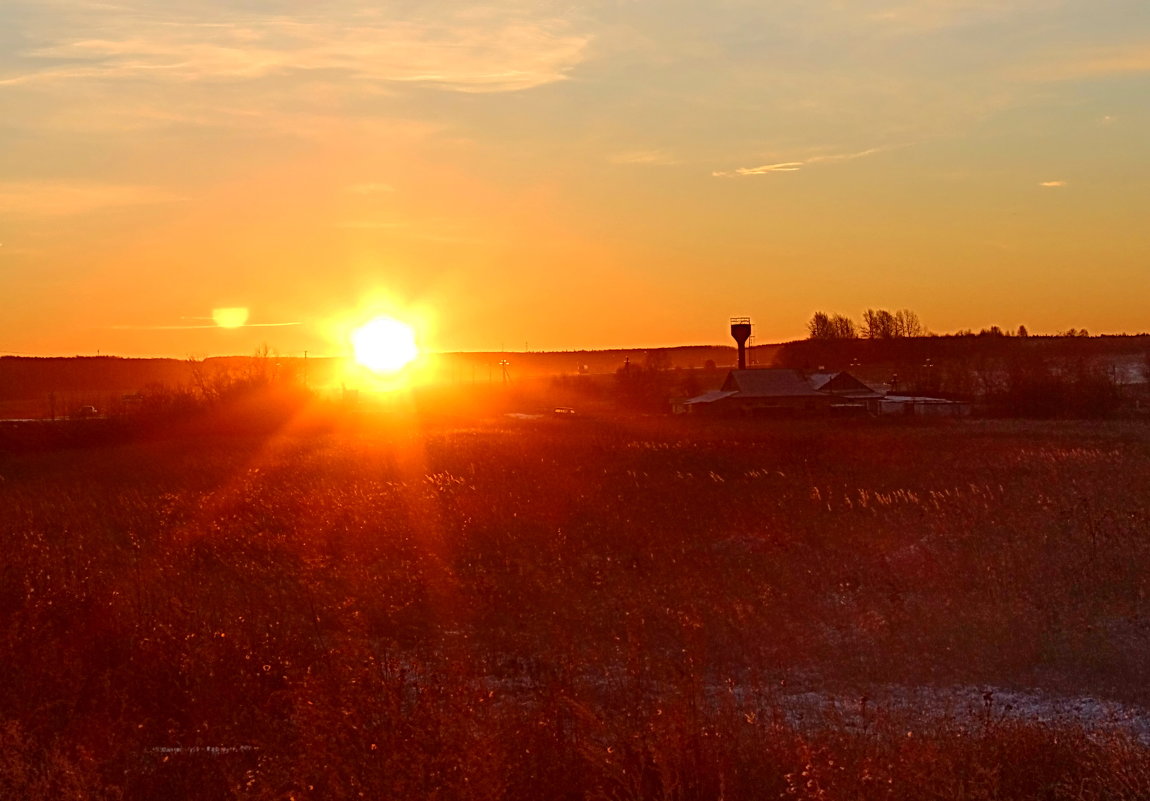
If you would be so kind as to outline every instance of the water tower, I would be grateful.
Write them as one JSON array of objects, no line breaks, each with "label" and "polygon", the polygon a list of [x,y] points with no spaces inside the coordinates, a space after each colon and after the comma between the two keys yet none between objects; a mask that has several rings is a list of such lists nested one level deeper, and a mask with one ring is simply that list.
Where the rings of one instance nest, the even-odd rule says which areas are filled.
[{"label": "water tower", "polygon": [[738,370],[746,370],[746,343],[750,339],[752,331],[751,321],[749,317],[741,317],[739,318],[731,318],[730,325],[730,331],[738,346]]}]

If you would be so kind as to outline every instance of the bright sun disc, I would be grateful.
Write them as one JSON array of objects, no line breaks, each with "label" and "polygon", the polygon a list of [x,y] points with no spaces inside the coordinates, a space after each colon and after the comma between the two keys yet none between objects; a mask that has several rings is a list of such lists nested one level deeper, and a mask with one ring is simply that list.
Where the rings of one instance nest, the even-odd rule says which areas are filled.
[{"label": "bright sun disc", "polygon": [[212,316],[213,321],[221,328],[232,329],[241,327],[246,324],[249,314],[248,308],[244,307],[223,307],[213,309]]},{"label": "bright sun disc", "polygon": [[376,317],[352,332],[351,339],[356,361],[360,364],[376,372],[393,372],[399,370],[419,356],[413,327],[391,317]]}]

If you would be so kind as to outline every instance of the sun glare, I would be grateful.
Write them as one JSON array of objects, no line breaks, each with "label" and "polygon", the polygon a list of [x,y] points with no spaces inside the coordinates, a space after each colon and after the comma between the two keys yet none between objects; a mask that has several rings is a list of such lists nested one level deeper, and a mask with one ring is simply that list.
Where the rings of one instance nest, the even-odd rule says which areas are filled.
[{"label": "sun glare", "polygon": [[419,355],[414,329],[409,325],[394,318],[381,316],[373,319],[352,332],[351,339],[356,361],[365,367],[376,372],[393,372],[402,369]]},{"label": "sun glare", "polygon": [[213,310],[212,314],[212,318],[216,325],[222,328],[239,328],[246,324],[249,314],[248,308],[244,307],[221,307]]}]

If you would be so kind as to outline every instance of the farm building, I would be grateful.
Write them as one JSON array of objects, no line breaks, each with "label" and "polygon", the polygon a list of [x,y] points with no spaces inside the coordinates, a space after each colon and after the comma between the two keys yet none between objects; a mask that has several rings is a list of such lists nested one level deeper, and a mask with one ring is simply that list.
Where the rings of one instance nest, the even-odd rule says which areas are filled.
[{"label": "farm building", "polygon": [[[730,415],[734,414],[757,415],[811,413],[828,413],[836,409],[847,407],[863,410],[863,398],[879,396],[869,388],[846,373],[809,375],[799,370],[778,368],[731,370],[721,388],[686,400],[679,406],[684,413]],[[848,392],[861,393],[856,398]]]},{"label": "farm building", "polygon": [[868,402],[868,407],[880,415],[904,415],[920,417],[953,417],[968,416],[971,412],[970,404],[956,401],[928,397],[893,395],[887,395],[878,400]]},{"label": "farm building", "polygon": [[846,372],[826,372],[808,373],[794,369],[768,368],[730,371],[721,388],[688,399],[677,405],[676,411],[684,413],[719,415],[759,415],[813,413],[870,413],[876,415],[903,415],[921,417],[954,417],[970,415],[970,404],[936,398],[883,394]]},{"label": "farm building", "polygon": [[807,380],[810,386],[817,391],[828,393],[838,397],[865,400],[881,398],[883,394],[846,372],[817,372],[808,375]]}]

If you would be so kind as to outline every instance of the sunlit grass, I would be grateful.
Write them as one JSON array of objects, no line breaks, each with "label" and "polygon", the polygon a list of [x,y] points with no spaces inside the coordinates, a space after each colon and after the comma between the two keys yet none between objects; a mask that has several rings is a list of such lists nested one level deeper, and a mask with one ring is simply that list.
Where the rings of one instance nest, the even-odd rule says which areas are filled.
[{"label": "sunlit grass", "polygon": [[[1150,647],[1144,620],[1150,570],[1150,445],[1142,429],[887,428],[851,425],[683,426],[672,421],[474,421],[465,428],[413,425],[409,416],[359,416],[319,429],[0,456],[0,528],[8,533],[0,601],[10,623],[0,638],[8,678],[0,689],[0,788],[19,798],[52,798],[46,776],[68,777],[95,797],[372,797],[539,798],[922,798],[926,787],[938,798],[1141,798],[1150,790],[1144,670]],[[1103,712],[1082,712],[1086,696],[1106,700]],[[193,748],[240,748],[208,757]]]}]

